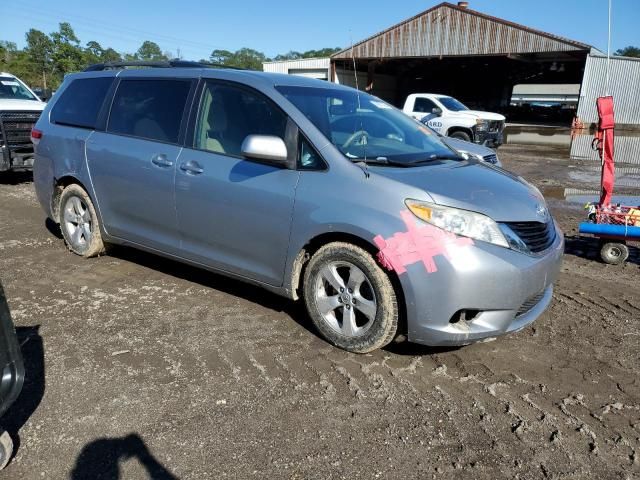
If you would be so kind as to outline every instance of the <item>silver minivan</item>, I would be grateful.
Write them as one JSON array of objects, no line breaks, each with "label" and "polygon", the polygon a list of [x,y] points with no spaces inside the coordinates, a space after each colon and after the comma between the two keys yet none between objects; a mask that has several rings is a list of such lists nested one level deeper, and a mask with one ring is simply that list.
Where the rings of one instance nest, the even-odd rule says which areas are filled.
[{"label": "silver minivan", "polygon": [[150,251],[259,285],[293,300],[303,299],[314,326],[325,339],[342,349],[362,353],[381,348],[400,335],[426,345],[462,345],[522,329],[536,319],[549,305],[561,262],[564,240],[539,191],[526,181],[492,165],[458,154],[428,129],[380,99],[344,86],[300,77],[206,67],[198,64],[168,62],[151,66],[168,68],[126,68],[121,64],[97,65],[82,73],[67,76],[58,93],[47,106],[32,132],[36,155],[34,178],[38,199],[48,216],[59,224],[70,251],[88,258],[103,253],[107,244],[123,244]]}]

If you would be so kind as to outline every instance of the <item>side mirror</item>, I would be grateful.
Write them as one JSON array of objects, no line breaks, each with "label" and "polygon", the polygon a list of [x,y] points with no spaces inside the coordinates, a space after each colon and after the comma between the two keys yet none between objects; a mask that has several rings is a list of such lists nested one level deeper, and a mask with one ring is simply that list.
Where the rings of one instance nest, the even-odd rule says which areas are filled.
[{"label": "side mirror", "polygon": [[269,163],[284,167],[289,167],[288,152],[285,142],[280,138],[276,136],[258,135],[248,135],[243,142],[241,148],[242,155],[249,159],[260,160]]},{"label": "side mirror", "polygon": [[432,108],[432,114],[439,116],[442,114],[442,109],[439,108],[439,107],[436,107]]}]

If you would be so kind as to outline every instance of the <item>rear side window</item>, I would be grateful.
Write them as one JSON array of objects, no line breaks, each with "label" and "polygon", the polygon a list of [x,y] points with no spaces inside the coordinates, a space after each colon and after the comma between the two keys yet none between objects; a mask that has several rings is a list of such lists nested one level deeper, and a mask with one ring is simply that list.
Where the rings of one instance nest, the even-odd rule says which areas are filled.
[{"label": "rear side window", "polygon": [[91,129],[95,129],[98,116],[109,88],[113,80],[113,77],[102,77],[98,78],[74,79],[69,86],[64,90],[52,109],[50,117],[53,123]]},{"label": "rear side window", "polygon": [[110,132],[170,143],[178,143],[180,127],[191,84],[191,80],[164,80],[154,79],[146,80],[122,80],[114,97],[107,129]]}]

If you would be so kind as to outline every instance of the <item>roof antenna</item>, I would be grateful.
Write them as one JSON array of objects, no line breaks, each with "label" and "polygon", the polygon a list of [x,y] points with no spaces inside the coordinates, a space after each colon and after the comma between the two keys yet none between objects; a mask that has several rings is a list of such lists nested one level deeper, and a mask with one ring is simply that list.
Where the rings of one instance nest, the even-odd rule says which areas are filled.
[{"label": "roof antenna", "polygon": [[[351,49],[351,55],[353,64],[354,72],[355,84],[357,92],[358,111],[362,110],[361,109],[361,105],[359,93],[359,88],[357,74],[357,66],[355,58],[354,51],[353,37],[350,31]],[[368,168],[366,150],[366,142],[364,145],[364,157],[363,162],[359,162],[357,163],[362,169],[367,179],[370,176]],[[360,124],[360,131],[363,131],[363,126],[361,121]]]}]

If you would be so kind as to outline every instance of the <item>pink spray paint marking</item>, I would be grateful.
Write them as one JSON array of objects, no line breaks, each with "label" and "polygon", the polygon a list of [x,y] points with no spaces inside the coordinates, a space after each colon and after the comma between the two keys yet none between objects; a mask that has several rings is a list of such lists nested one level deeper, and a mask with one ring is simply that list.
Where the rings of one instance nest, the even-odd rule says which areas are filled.
[{"label": "pink spray paint marking", "polygon": [[421,260],[429,274],[437,271],[437,267],[434,259],[437,255],[441,255],[450,260],[449,246],[469,246],[474,244],[472,239],[458,236],[453,233],[428,224],[417,226],[414,215],[408,211],[404,211],[400,214],[407,228],[407,232],[397,232],[391,237],[386,239],[379,235],[374,238],[374,242],[379,249],[378,259],[384,267],[399,274],[406,272],[406,267]]}]

